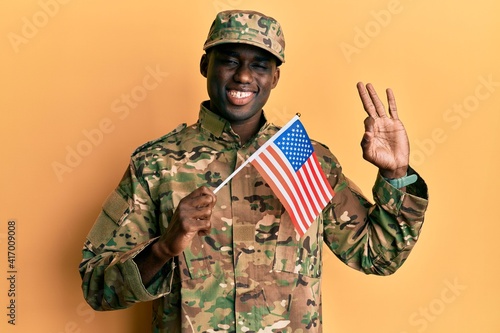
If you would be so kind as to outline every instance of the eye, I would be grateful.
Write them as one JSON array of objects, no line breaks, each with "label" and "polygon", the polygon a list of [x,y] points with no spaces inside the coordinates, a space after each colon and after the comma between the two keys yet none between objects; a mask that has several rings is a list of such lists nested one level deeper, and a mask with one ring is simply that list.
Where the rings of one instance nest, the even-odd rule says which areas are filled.
[{"label": "eye", "polygon": [[229,66],[236,66],[238,65],[238,61],[232,58],[223,58],[219,61],[221,61],[221,63]]},{"label": "eye", "polygon": [[255,63],[254,62],[253,67],[260,70],[267,70],[269,66],[268,65],[267,63],[260,62],[259,63]]}]

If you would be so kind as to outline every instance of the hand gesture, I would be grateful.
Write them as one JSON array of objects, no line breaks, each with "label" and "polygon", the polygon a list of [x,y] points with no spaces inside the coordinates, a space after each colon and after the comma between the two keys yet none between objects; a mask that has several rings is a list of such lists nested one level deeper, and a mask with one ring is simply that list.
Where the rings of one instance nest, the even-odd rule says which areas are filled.
[{"label": "hand gesture", "polygon": [[171,257],[181,254],[191,243],[193,238],[210,230],[211,226],[210,218],[211,220],[212,210],[216,201],[216,197],[211,190],[204,186],[198,188],[182,199],[177,207],[166,231],[160,239],[158,243],[161,247],[164,253]]},{"label": "hand gesture", "polygon": [[166,231],[158,241],[147,247],[134,258],[140,272],[142,281],[145,285],[149,283],[166,262],[172,258],[181,254],[191,243],[194,237],[211,229],[211,220],[212,210],[216,201],[216,196],[208,187],[201,186],[182,199],[175,211]]},{"label": "hand gesture", "polygon": [[398,178],[402,177],[406,174],[409,162],[409,143],[405,128],[399,119],[394,95],[391,89],[386,89],[389,109],[389,117],[386,113],[384,105],[380,100],[373,86],[369,82],[366,86],[360,82],[356,85],[365,110],[369,116],[364,120],[365,130],[361,143],[364,159],[378,167],[382,176],[388,178]]}]

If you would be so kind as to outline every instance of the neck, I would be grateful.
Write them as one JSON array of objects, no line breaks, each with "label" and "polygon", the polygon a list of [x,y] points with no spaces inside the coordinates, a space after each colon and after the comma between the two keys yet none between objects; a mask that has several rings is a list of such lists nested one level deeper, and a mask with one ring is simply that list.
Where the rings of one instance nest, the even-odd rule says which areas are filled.
[{"label": "neck", "polygon": [[259,130],[264,120],[262,116],[262,112],[258,113],[259,116],[253,117],[243,122],[232,122],[231,125],[232,130],[239,136],[242,144],[244,144],[254,136]]}]

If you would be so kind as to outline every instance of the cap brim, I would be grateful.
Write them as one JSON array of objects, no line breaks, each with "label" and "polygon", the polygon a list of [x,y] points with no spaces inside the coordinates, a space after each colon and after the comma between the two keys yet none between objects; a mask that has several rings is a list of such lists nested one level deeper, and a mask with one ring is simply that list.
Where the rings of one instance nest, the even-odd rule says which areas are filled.
[{"label": "cap brim", "polygon": [[212,47],[223,44],[229,44],[233,43],[238,44],[246,44],[254,46],[266,51],[275,56],[281,63],[285,62],[284,58],[276,51],[270,48],[263,47],[261,43],[255,42],[250,40],[236,39],[221,39],[219,40],[211,41],[204,44],[203,50],[206,50]]}]

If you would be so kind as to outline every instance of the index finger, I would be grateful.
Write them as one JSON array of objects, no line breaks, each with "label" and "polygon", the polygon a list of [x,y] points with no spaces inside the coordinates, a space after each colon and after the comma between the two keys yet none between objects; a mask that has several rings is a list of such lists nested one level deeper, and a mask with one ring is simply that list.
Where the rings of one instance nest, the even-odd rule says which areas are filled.
[{"label": "index finger", "polygon": [[200,207],[205,207],[213,204],[216,200],[216,196],[208,187],[204,186],[200,186],[185,197],[180,201],[184,200],[189,203],[193,206]]},{"label": "index finger", "polygon": [[390,116],[394,119],[399,119],[398,116],[396,103],[393,91],[391,91],[393,90],[389,88],[386,90],[389,108],[389,112]]}]

